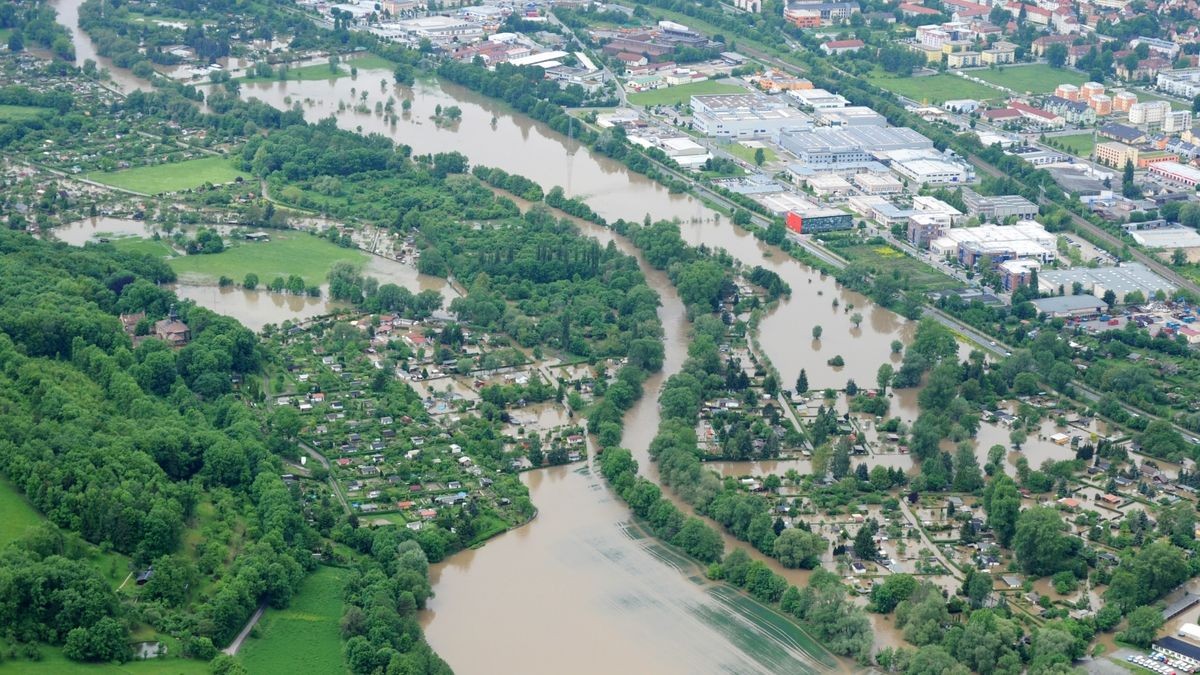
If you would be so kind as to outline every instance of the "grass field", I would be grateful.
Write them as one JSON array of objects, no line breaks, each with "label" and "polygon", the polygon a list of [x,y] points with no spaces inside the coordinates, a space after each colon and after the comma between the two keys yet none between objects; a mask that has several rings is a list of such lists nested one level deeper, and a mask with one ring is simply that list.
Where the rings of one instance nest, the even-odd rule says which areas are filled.
[{"label": "grass field", "polygon": [[8,105],[0,105],[0,122],[4,122],[11,121],[16,122],[35,118],[50,113],[50,109],[32,106]]},{"label": "grass field", "polygon": [[876,275],[890,275],[894,270],[898,270],[902,277],[909,277],[914,291],[925,292],[958,287],[962,284],[918,260],[889,246],[874,244],[860,243],[855,245],[831,247],[833,250],[849,260],[862,263],[873,269]]},{"label": "grass field", "polygon": [[243,646],[239,658],[250,674],[259,675],[306,673],[334,674],[345,672],[339,626],[343,608],[342,589],[351,572],[345,569],[322,567],[307,577],[287,610],[268,609],[259,625],[261,637],[249,639]]},{"label": "grass field", "polygon": [[4,479],[0,479],[0,514],[4,514],[0,519],[0,548],[19,538],[30,528],[43,522],[43,516],[35,509],[29,503],[13,484]]},{"label": "grass field", "polygon": [[1055,147],[1082,158],[1089,157],[1095,146],[1095,140],[1092,134],[1088,133],[1071,135],[1047,137],[1047,141]]},{"label": "grass field", "polygon": [[[390,71],[394,70],[395,64],[388,60],[372,54],[366,54],[343,60],[338,66],[336,72],[332,72],[328,63],[319,63],[297,67],[289,67],[287,73],[287,81],[315,81],[341,78],[351,76],[351,66],[361,70],[375,70],[384,69]],[[262,83],[280,81],[277,76],[267,77],[247,77],[238,78],[245,83]]]},{"label": "grass field", "polygon": [[1034,64],[1026,66],[1009,66],[1001,68],[968,71],[971,76],[1020,92],[1045,93],[1053,92],[1058,85],[1066,83],[1080,85],[1088,80],[1087,75],[1070,69],[1056,69],[1044,64]]},{"label": "grass field", "polygon": [[[754,163],[755,148],[737,142],[726,146],[725,150],[736,157],[752,164]],[[777,157],[776,153],[768,147],[764,147],[765,162],[769,163],[775,160]]]},{"label": "grass field", "polygon": [[240,176],[247,177],[244,173],[237,169],[228,158],[214,156],[174,163],[142,167],[113,172],[93,173],[85,175],[87,179],[115,187],[145,194],[155,194],[199,187],[207,183],[217,184],[231,182]]},{"label": "grass field", "polygon": [[122,251],[142,254],[157,258],[175,257],[176,253],[165,241],[133,237],[119,237],[111,240],[113,246]]},{"label": "grass field", "polygon": [[689,102],[691,96],[709,94],[728,94],[747,93],[748,90],[740,86],[712,81],[705,81],[696,83],[667,87],[628,95],[629,103],[636,105],[666,105],[685,104]]},{"label": "grass field", "polygon": [[[207,662],[188,659],[182,659],[170,654],[163,658],[140,661],[133,661],[123,664],[88,664],[72,661],[63,656],[61,648],[43,646],[39,647],[42,657],[39,661],[31,661],[23,659],[5,661],[2,670],[23,675],[209,675],[211,671]],[[7,653],[7,643],[0,639],[0,645]]]},{"label": "grass field", "polygon": [[902,78],[874,75],[867,79],[876,86],[919,102],[923,101],[932,104],[938,104],[947,100],[964,99],[986,100],[1001,97],[1001,92],[988,86],[973,82],[957,76],[945,74],[933,75],[935,76]]},{"label": "grass field", "polygon": [[325,281],[329,270],[335,262],[344,261],[359,264],[365,261],[365,255],[354,249],[342,248],[316,236],[302,232],[271,232],[271,240],[267,242],[229,242],[226,250],[218,254],[182,256],[170,259],[169,263],[178,275],[189,280],[204,283],[215,283],[222,275],[239,282],[251,271],[257,275],[264,286],[277,276],[301,275],[307,284],[320,284]]}]

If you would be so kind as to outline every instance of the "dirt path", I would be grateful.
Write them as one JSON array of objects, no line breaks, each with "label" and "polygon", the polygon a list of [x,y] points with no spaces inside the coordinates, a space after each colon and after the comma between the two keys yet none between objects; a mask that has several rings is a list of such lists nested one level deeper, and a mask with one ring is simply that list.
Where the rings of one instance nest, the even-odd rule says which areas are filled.
[{"label": "dirt path", "polygon": [[235,639],[229,646],[222,650],[222,653],[232,656],[236,655],[251,631],[261,618],[265,611],[266,607],[265,601],[259,606]]}]

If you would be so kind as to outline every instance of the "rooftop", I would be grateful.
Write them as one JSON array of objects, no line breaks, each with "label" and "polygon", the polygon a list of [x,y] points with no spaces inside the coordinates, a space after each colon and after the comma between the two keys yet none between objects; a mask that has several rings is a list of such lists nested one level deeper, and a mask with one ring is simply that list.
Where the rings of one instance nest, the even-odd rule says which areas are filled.
[{"label": "rooftop", "polygon": [[1139,291],[1148,297],[1160,289],[1168,293],[1176,291],[1175,286],[1140,263],[1129,262],[1113,267],[1087,268],[1083,267],[1066,270],[1046,270],[1040,273],[1040,281],[1053,287],[1061,285],[1069,290],[1077,281],[1087,288],[1098,286],[1105,290],[1113,290],[1120,299],[1130,292]]},{"label": "rooftop", "polygon": [[1107,307],[1106,303],[1094,296],[1086,294],[1082,295],[1067,295],[1036,299],[1031,301],[1040,312],[1051,313],[1056,313],[1086,310],[1098,310]]}]

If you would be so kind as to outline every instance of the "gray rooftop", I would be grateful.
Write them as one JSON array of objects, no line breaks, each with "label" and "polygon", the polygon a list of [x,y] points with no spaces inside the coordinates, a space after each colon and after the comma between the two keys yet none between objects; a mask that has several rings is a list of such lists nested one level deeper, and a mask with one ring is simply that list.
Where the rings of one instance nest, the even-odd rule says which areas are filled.
[{"label": "gray rooftop", "polygon": [[1069,290],[1076,281],[1088,288],[1098,285],[1106,290],[1112,289],[1119,299],[1123,299],[1125,294],[1135,291],[1140,291],[1148,298],[1160,289],[1169,294],[1177,290],[1175,286],[1140,263],[1128,262],[1115,267],[1079,268],[1064,270],[1045,270],[1039,273],[1039,279],[1055,286],[1061,285]]},{"label": "gray rooftop", "polygon": [[1038,299],[1031,301],[1039,311],[1050,314],[1075,311],[1098,309],[1108,307],[1104,302],[1095,296],[1084,294],[1079,296],[1074,295],[1056,296]]}]

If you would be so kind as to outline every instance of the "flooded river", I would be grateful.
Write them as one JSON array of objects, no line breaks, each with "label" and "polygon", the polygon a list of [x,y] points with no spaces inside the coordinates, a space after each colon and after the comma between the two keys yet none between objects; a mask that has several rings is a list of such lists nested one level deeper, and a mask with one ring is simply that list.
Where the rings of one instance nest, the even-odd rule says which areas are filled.
[{"label": "flooded river", "polygon": [[[461,553],[432,568],[435,594],[424,620],[429,643],[460,673],[645,672],[810,672],[847,667],[834,662],[791,624],[724,586],[705,583],[696,567],[630,528],[630,514],[591,466],[542,470],[524,475],[540,517],[526,526],[499,537],[478,550]],[[776,271],[792,286],[793,295],[762,321],[762,346],[788,385],[804,367],[813,388],[843,386],[849,377],[870,387],[893,339],[907,340],[912,327],[902,319],[871,306],[866,299],[838,288],[833,280],[790,260],[782,251],[762,244],[690,196],[669,194],[667,190],[531,120],[514,115],[495,102],[456,86],[423,80],[412,91],[395,86],[388,71],[360,70],[356,79],[258,84],[243,86],[243,94],[285,108],[299,103],[311,122],[337,113],[339,100],[349,106],[337,119],[342,128],[385,134],[421,153],[458,150],[475,163],[496,166],[581,197],[607,219],[677,219],[688,243],[724,248],[748,266],[760,265]],[[666,335],[665,371],[646,382],[644,398],[627,414],[624,444],[633,450],[646,476],[658,478],[646,452],[659,424],[657,394],[664,379],[678,370],[686,357],[687,325],[681,304],[662,274],[645,270],[664,300],[660,313]],[[391,97],[413,99],[412,112],[392,125],[373,113],[352,112],[365,91],[368,110]],[[195,297],[235,316],[251,299],[209,288]],[[453,128],[438,128],[429,118],[438,104],[460,106],[463,120]],[[807,572],[783,569],[769,558],[768,563],[793,583],[805,584]],[[584,231],[604,241],[614,237],[610,231],[590,226]],[[824,363],[838,353],[847,364],[835,370]],[[814,324],[824,329],[821,341],[813,345],[810,336]],[[886,626],[877,626],[881,643],[893,643]],[[850,325],[853,312],[865,315],[860,328]],[[65,6],[77,0],[58,0],[64,19],[71,20]]]}]

